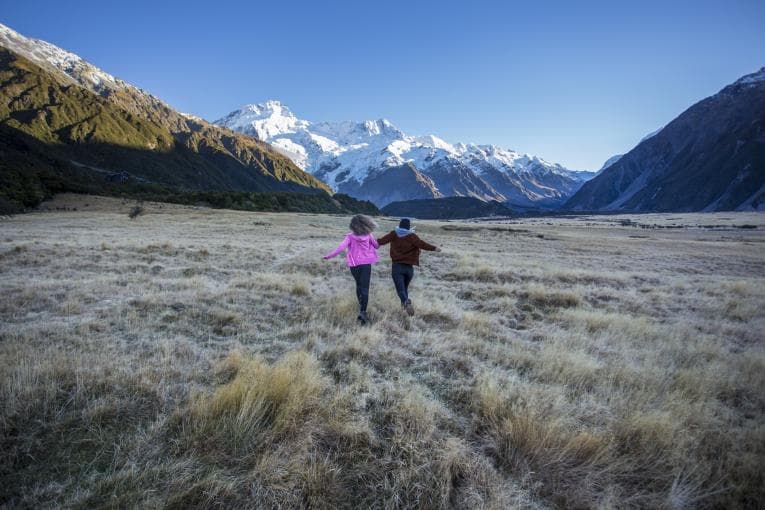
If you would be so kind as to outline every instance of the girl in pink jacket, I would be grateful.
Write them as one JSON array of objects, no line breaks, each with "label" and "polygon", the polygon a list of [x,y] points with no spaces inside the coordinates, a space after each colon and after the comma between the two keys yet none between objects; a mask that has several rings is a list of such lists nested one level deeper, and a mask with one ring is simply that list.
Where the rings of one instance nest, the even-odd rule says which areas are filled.
[{"label": "girl in pink jacket", "polygon": [[334,257],[346,249],[346,260],[356,284],[356,293],[359,304],[358,321],[363,325],[368,323],[367,308],[371,275],[371,265],[379,261],[377,253],[378,243],[371,233],[378,226],[370,217],[358,214],[352,218],[350,224],[351,233],[346,234],[344,239],[334,250],[323,257],[326,260]]}]

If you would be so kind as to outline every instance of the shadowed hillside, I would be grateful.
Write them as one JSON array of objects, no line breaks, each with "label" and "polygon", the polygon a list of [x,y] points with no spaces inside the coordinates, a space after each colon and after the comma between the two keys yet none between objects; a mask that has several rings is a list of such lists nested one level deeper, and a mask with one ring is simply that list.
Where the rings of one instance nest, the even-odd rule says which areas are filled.
[{"label": "shadowed hillside", "polygon": [[743,77],[716,94],[693,105],[657,133],[647,138],[596,177],[585,183],[565,205],[566,209],[593,211],[691,211],[756,210],[765,208],[765,67],[758,72]]},{"label": "shadowed hillside", "polygon": [[421,218],[426,219],[461,219],[496,216],[512,216],[512,210],[497,201],[485,201],[472,197],[447,197],[438,199],[426,199],[401,201],[390,203],[381,210],[386,214],[393,216]]},{"label": "shadowed hillside", "polygon": [[[312,192],[278,191],[197,191],[149,181],[125,170],[111,171],[82,164],[55,155],[60,154],[61,147],[54,144],[45,144],[23,132],[0,125],[0,214],[21,212],[58,193],[74,192],[95,195],[110,195],[142,200],[253,211],[283,211],[325,213],[360,213],[377,215],[381,212],[370,202],[361,201],[342,194],[330,195],[317,189]],[[144,163],[144,170],[155,169],[160,172],[175,163],[175,157],[184,157],[178,154],[153,152],[104,144],[90,143],[88,149],[94,153],[111,153],[134,163]],[[188,154],[188,150],[179,147],[180,152]]]},{"label": "shadowed hillside", "polygon": [[4,185],[0,190],[7,200],[28,206],[32,199],[51,193],[43,185],[54,177],[63,183],[72,178],[73,190],[88,182],[87,176],[115,181],[132,180],[180,190],[328,192],[329,188],[262,143],[232,132],[199,122],[193,130],[187,127],[196,121],[184,120],[187,129],[171,130],[166,124],[171,121],[157,122],[147,116],[120,108],[119,104],[74,84],[64,84],[54,75],[6,49],[0,49],[0,149],[4,150],[0,168]]}]

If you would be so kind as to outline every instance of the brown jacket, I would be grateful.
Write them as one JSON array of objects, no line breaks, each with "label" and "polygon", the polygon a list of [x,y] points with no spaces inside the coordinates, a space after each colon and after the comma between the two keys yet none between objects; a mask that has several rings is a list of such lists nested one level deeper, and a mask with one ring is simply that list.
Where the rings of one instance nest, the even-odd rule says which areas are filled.
[{"label": "brown jacket", "polygon": [[391,244],[390,249],[390,255],[393,262],[398,263],[414,265],[419,265],[419,258],[420,250],[434,251],[436,247],[422,240],[415,234],[410,234],[403,237],[399,237],[394,230],[377,240],[379,245]]}]

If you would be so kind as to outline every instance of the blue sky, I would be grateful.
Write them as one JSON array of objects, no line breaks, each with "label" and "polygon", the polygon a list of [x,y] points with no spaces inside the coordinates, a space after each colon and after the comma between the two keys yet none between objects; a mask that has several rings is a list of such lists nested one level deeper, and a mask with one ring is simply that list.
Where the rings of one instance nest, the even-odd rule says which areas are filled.
[{"label": "blue sky", "polygon": [[306,120],[360,120],[385,117],[409,134],[435,134],[451,142],[491,143],[534,154],[575,169],[597,169],[611,155],[629,150],[644,135],[665,124],[694,103],[736,79],[765,65],[765,3],[758,0],[701,1],[581,2],[447,2],[359,2],[218,1],[214,2],[54,2],[1,0],[0,21],[27,36],[45,39],[80,55],[109,72],[154,93],[178,109],[214,120],[244,104],[277,98]]}]

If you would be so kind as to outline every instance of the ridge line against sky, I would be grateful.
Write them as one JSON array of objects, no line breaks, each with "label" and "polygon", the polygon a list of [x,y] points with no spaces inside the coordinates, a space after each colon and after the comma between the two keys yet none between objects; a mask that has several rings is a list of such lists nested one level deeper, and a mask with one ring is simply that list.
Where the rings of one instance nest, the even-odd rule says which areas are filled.
[{"label": "ridge line against sky", "polygon": [[541,157],[573,169],[597,170],[608,157],[631,149],[643,136],[669,122],[688,107],[765,64],[765,3],[752,0],[662,2],[651,0],[633,6],[609,2],[542,2],[534,6],[511,2],[472,2],[469,7],[457,2],[389,2],[371,5],[340,1],[325,5],[218,1],[212,9],[207,3],[139,1],[114,5],[86,0],[70,4],[31,0],[4,5],[0,21],[25,36],[45,40],[78,54],[101,69],[159,96],[174,108],[215,120],[246,104],[278,99],[299,117],[312,121],[362,120],[386,118],[408,135],[434,134],[450,142],[492,144]]}]

